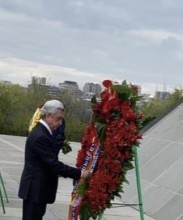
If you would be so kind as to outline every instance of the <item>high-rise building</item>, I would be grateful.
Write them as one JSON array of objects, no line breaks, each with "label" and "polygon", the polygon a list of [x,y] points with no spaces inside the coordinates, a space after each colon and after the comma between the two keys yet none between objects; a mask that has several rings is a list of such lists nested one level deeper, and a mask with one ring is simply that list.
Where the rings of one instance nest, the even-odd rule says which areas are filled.
[{"label": "high-rise building", "polygon": [[31,80],[31,84],[28,85],[28,89],[31,90],[33,90],[38,93],[43,93],[51,95],[55,95],[56,96],[62,94],[62,90],[57,86],[53,86],[49,85],[46,84],[46,77],[43,77],[33,76]]},{"label": "high-rise building", "polygon": [[45,85],[46,85],[46,77],[42,77],[32,76],[32,84]]},{"label": "high-rise building", "polygon": [[170,96],[170,92],[162,91],[156,91],[155,94],[155,98],[161,100],[168,99]]},{"label": "high-rise building", "polygon": [[97,95],[95,96],[99,96],[102,90],[101,86],[98,84],[86,82],[84,85],[83,89],[83,93],[86,94],[90,94],[91,93]]},{"label": "high-rise building", "polygon": [[64,91],[71,95],[75,96],[76,97],[80,97],[82,95],[82,91],[80,90],[78,85],[77,82],[73,81],[64,81],[63,83],[59,83],[59,88]]}]

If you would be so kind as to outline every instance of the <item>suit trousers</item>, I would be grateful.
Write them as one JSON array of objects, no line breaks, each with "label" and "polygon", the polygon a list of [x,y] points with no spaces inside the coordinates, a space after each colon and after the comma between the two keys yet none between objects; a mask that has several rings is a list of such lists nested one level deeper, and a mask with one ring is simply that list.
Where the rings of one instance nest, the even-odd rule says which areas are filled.
[{"label": "suit trousers", "polygon": [[46,211],[46,203],[36,203],[29,200],[23,200],[23,213],[22,220],[42,220],[44,215]]}]

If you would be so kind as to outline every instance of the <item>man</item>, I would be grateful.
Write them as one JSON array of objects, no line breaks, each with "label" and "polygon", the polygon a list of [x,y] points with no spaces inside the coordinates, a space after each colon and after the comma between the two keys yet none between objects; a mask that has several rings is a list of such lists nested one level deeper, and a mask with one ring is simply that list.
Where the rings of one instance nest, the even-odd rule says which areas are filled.
[{"label": "man", "polygon": [[89,174],[88,170],[81,173],[81,170],[67,165],[59,161],[58,158],[57,146],[55,145],[55,141],[52,135],[52,131],[53,131],[61,124],[64,111],[64,107],[62,103],[57,100],[51,100],[46,102],[43,106],[41,110],[40,120],[30,133],[27,138],[25,148],[25,162],[20,184],[18,196],[23,199],[23,215],[22,220],[42,220],[44,215],[46,211],[46,205],[55,201],[58,183],[58,177],[61,176],[66,178],[68,177],[76,180],[82,178],[86,178]]}]

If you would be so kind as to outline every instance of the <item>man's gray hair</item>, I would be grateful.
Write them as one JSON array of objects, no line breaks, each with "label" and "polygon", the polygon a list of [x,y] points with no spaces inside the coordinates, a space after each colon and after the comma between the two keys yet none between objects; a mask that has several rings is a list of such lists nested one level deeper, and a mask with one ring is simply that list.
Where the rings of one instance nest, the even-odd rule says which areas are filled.
[{"label": "man's gray hair", "polygon": [[54,115],[58,110],[64,110],[64,106],[63,103],[57,100],[50,100],[46,102],[41,109],[41,115],[40,115],[42,119],[47,113],[50,113]]}]

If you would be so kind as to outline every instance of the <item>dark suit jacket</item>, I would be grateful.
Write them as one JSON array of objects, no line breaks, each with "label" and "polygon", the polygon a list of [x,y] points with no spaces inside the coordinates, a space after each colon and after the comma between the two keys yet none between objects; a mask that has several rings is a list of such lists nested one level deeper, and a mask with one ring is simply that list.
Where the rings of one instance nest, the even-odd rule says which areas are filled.
[{"label": "dark suit jacket", "polygon": [[56,142],[57,148],[57,153],[59,154],[60,151],[63,145],[63,143],[65,139],[65,120],[63,119],[62,123],[57,129],[53,131],[53,136]]},{"label": "dark suit jacket", "polygon": [[25,150],[25,163],[22,175],[20,182],[19,192],[18,194],[20,198],[24,199],[28,199],[34,202],[45,203],[53,203],[55,200],[58,183],[58,177],[61,176],[66,178],[67,177],[74,179],[79,179],[81,175],[81,171],[79,169],[66,165],[58,160],[58,155],[54,139],[45,126],[40,123],[39,122],[29,135],[26,141]]}]

